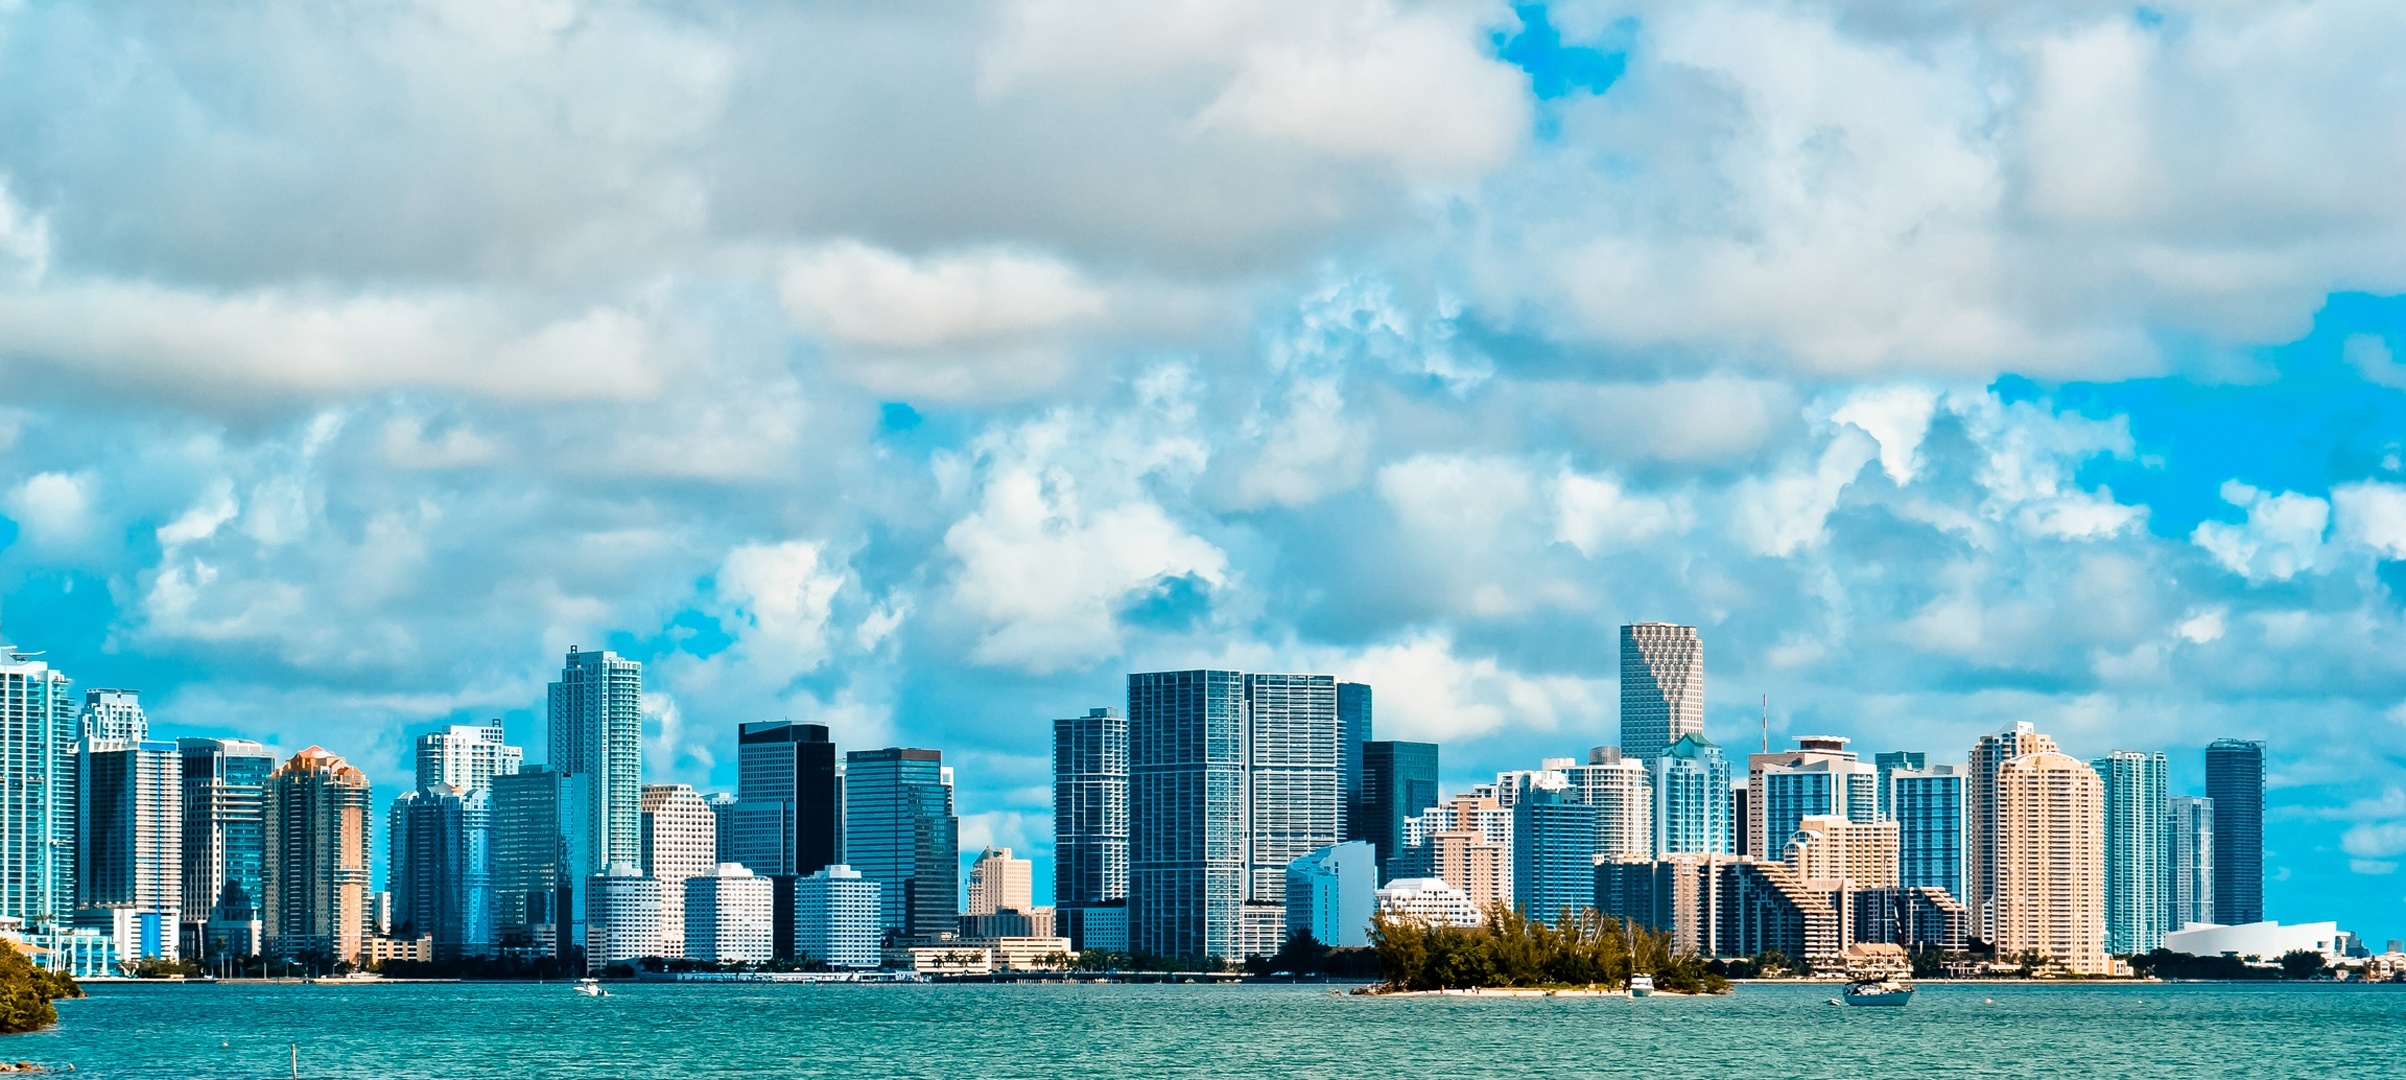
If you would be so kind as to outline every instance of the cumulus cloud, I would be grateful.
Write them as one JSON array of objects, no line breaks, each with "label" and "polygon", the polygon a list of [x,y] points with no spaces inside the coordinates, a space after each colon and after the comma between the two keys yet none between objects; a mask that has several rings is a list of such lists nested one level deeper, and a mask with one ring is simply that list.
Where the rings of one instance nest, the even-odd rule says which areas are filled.
[{"label": "cumulus cloud", "polygon": [[91,480],[86,477],[45,471],[19,483],[7,496],[7,507],[31,540],[49,546],[65,546],[83,538],[93,525]]},{"label": "cumulus cloud", "polygon": [[1598,731],[1618,688],[1607,679],[1563,676],[1533,676],[1510,670],[1491,656],[1465,655],[1446,634],[1423,631],[1391,644],[1373,646],[1336,663],[1350,678],[1370,683],[1377,692],[1377,721],[1380,737],[1422,741],[1459,742],[1495,733],[1509,726],[1548,733],[1570,728]]},{"label": "cumulus cloud", "polygon": [[2239,524],[2214,521],[2200,522],[2190,539],[2213,556],[2221,566],[2252,581],[2281,581],[2314,569],[2324,550],[2324,539],[2329,525],[2331,504],[2322,499],[2293,492],[2269,493],[2235,480],[2223,483],[2220,493],[2225,502],[2246,512],[2246,522]]}]

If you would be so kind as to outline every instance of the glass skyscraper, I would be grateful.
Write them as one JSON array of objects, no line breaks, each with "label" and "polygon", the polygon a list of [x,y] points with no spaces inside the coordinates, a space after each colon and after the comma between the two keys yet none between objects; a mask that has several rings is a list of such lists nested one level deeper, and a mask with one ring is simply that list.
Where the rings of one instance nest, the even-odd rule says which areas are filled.
[{"label": "glass skyscraper", "polygon": [[175,741],[181,760],[182,822],[182,914],[186,924],[205,923],[230,884],[238,887],[245,902],[256,906],[264,892],[264,786],[276,763],[266,747],[256,742],[238,739],[183,738]]},{"label": "glass skyscraper", "polygon": [[431,934],[436,959],[446,961],[489,953],[494,939],[490,835],[490,791],[446,785],[402,794],[390,805],[387,886],[393,897],[393,936],[408,939]]},{"label": "glass skyscraper", "polygon": [[1655,814],[1654,852],[1658,857],[1674,854],[1727,854],[1733,852],[1734,834],[1731,819],[1730,764],[1719,747],[1698,733],[1684,735],[1650,762],[1653,778]]},{"label": "glass skyscraper", "polygon": [[570,833],[588,847],[580,862],[598,874],[614,863],[640,864],[640,795],[642,764],[642,665],[609,651],[585,652],[571,646],[559,680],[549,685],[547,763],[556,771],[567,775],[583,788],[581,810],[589,819]]},{"label": "glass skyscraper", "polygon": [[0,770],[9,780],[0,792],[0,868],[0,916],[22,919],[27,929],[63,928],[73,912],[75,898],[76,758],[78,710],[70,695],[68,678],[31,654],[0,644]]},{"label": "glass skyscraper", "polygon": [[1248,901],[1284,907],[1285,868],[1295,859],[1343,840],[1345,831],[1336,687],[1334,676],[1301,674],[1246,674],[1245,679],[1247,735],[1245,750],[1248,803]]},{"label": "glass skyscraper", "polygon": [[2171,858],[2171,886],[2168,891],[2169,915],[2166,925],[2175,931],[2193,923],[2214,923],[2214,805],[2211,799],[2188,797],[2169,798]]},{"label": "glass skyscraper", "polygon": [[87,738],[78,755],[77,902],[79,922],[88,910],[108,917],[118,932],[120,955],[130,959],[177,955],[183,891],[181,759],[173,743]]},{"label": "glass skyscraper", "polygon": [[1894,751],[1875,754],[1874,761],[1877,779],[1877,811],[1883,821],[1892,819],[1889,779],[1892,773],[1901,770],[1921,770],[1927,767],[1927,754],[1923,752],[1907,751]]},{"label": "glass skyscraper", "polygon": [[1217,670],[1130,674],[1128,690],[1130,809],[1129,935],[1131,948],[1171,957],[1235,956],[1239,905],[1245,900],[1246,841],[1245,680],[1241,672]]},{"label": "glass skyscraper", "polygon": [[1384,884],[1389,860],[1404,847],[1404,821],[1438,804],[1439,745],[1430,742],[1371,741],[1362,747],[1362,775],[1361,797],[1355,808],[1356,838],[1372,844],[1379,883]]},{"label": "glass skyscraper", "polygon": [[1122,900],[1127,896],[1129,875],[1129,721],[1109,707],[1089,709],[1085,716],[1055,719],[1053,727],[1053,794],[1055,838],[1055,905],[1057,909]]},{"label": "glass skyscraper", "polygon": [[1965,892],[1964,853],[1967,825],[1966,766],[1949,764],[1930,768],[1904,768],[1889,772],[1884,796],[1899,830],[1899,883],[1902,888],[1930,887],[1943,889],[1960,904]]},{"label": "glass skyscraper", "polygon": [[490,806],[494,939],[505,955],[571,958],[575,942],[570,914],[574,909],[576,891],[592,874],[584,859],[590,846],[573,840],[573,833],[586,817],[578,803],[585,788],[547,765],[493,778]]},{"label": "glass skyscraper", "polygon": [[1339,682],[1336,686],[1338,740],[1341,759],[1340,802],[1346,817],[1339,823],[1347,839],[1370,839],[1356,834],[1356,809],[1366,796],[1363,757],[1364,747],[1373,737],[1373,696],[1371,686],[1362,683]]},{"label": "glass skyscraper", "polygon": [[2114,751],[2091,763],[2103,782],[2106,925],[2106,950],[2117,956],[2152,952],[2161,942],[2170,905],[2165,893],[2170,883],[2170,846],[2166,756],[2160,752]]},{"label": "glass skyscraper", "polygon": [[1550,925],[1559,925],[1564,914],[1594,906],[1595,856],[1601,811],[1596,807],[1569,800],[1562,791],[1538,787],[1524,794],[1510,810],[1513,824],[1512,883],[1515,905],[1527,916]]},{"label": "glass skyscraper", "polygon": [[2213,803],[2214,907],[2218,924],[2241,925],[2264,920],[2262,816],[2265,780],[2265,744],[2260,741],[2225,739],[2212,742],[2206,750],[2206,795]]},{"label": "glass skyscraper", "polygon": [[1704,662],[1702,646],[1695,627],[1651,622],[1621,626],[1620,648],[1621,753],[1640,760],[1652,760],[1685,734],[1704,733]]},{"label": "glass skyscraper", "polygon": [[842,777],[837,764],[837,752],[825,725],[773,721],[738,725],[739,774],[737,798],[730,831],[733,847],[721,852],[721,860],[740,863],[761,875],[804,876],[842,861],[843,815]]},{"label": "glass skyscraper", "polygon": [[959,855],[951,770],[942,765],[940,751],[911,747],[848,752],[846,756],[845,801],[845,859],[854,871],[881,886],[881,927],[896,938],[930,940],[957,929],[959,898]]}]

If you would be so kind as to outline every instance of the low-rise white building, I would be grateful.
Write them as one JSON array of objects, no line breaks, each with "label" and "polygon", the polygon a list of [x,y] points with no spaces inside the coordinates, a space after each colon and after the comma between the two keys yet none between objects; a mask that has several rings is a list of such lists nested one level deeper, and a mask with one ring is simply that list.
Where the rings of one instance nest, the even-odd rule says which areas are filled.
[{"label": "low-rise white building", "polygon": [[774,957],[774,883],[737,863],[718,863],[713,873],[687,877],[683,883],[683,956],[705,962],[760,962]]},{"label": "low-rise white building", "polygon": [[587,971],[599,972],[614,964],[632,964],[646,958],[670,955],[663,931],[661,882],[643,875],[630,864],[613,863],[606,872],[587,878]]},{"label": "low-rise white building", "polygon": [[879,882],[864,877],[847,865],[836,863],[795,882],[794,940],[797,953],[836,968],[865,969],[880,967],[883,931],[881,919],[882,888]]},{"label": "low-rise white building", "polygon": [[1419,918],[1432,925],[1477,926],[1483,922],[1483,916],[1465,891],[1453,887],[1441,878],[1401,878],[1376,891],[1380,910],[1395,915]]},{"label": "low-rise white building", "polygon": [[1374,849],[1368,842],[1352,841],[1315,850],[1290,862],[1286,872],[1286,933],[1290,936],[1307,933],[1320,943],[1334,947],[1366,947],[1368,925],[1375,906],[1377,872]]},{"label": "low-rise white building", "polygon": [[2163,937],[2162,947],[2170,951],[2200,956],[2236,955],[2241,958],[2274,962],[2289,951],[2309,951],[2321,953],[2333,959],[2339,959],[2340,935],[2335,922],[2321,922],[2283,926],[2273,920],[2234,926],[2200,923],[2191,923]]}]

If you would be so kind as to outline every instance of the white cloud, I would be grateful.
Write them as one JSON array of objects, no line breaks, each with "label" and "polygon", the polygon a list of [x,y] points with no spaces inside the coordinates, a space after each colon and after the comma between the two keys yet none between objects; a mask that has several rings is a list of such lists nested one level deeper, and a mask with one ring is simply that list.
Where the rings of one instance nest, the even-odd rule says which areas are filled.
[{"label": "white cloud", "polygon": [[2227,480],[2219,491],[2225,501],[2248,512],[2245,524],[2202,521],[2191,534],[2192,542],[2205,549],[2225,568],[2254,582],[2286,580],[2300,573],[2314,570],[2324,551],[2324,539],[2330,520],[2331,504],[2319,498],[2291,492],[2275,494],[2262,491],[2236,480]]},{"label": "white cloud", "polygon": [[1424,630],[1395,643],[1371,647],[1333,663],[1332,669],[1377,688],[1379,733],[1382,738],[1448,742],[1475,739],[1511,728],[1543,732],[1602,730],[1615,690],[1612,680],[1526,675],[1510,670],[1492,656],[1462,657],[1448,634]]},{"label": "white cloud", "polygon": [[2397,363],[2385,339],[2377,335],[2360,333],[2351,335],[2344,341],[2342,356],[2347,363],[2356,369],[2364,380],[2377,385],[2395,388],[2406,388],[2406,366]]},{"label": "white cloud", "polygon": [[1879,459],[1886,474],[1899,486],[1911,481],[1918,467],[1916,453],[1928,430],[1939,398],[1935,391],[1922,387],[1898,385],[1855,390],[1830,416],[1833,423],[1854,425],[1872,436],[1879,443]]},{"label": "white cloud", "polygon": [[756,673],[774,683],[783,683],[822,664],[828,657],[827,627],[833,602],[849,577],[841,565],[826,566],[824,544],[795,540],[772,544],[743,544],[730,551],[717,571],[714,589],[722,625],[730,627],[738,642],[732,647]]},{"label": "white cloud", "polygon": [[1304,505],[1360,482],[1368,451],[1368,434],[1346,415],[1338,383],[1333,379],[1298,379],[1289,388],[1285,413],[1268,424],[1258,457],[1246,467],[1238,482],[1237,494],[1240,506]]},{"label": "white cloud", "polygon": [[2176,635],[2193,644],[2207,644],[2220,639],[2226,633],[2226,609],[2216,608],[2192,613],[2176,626]]},{"label": "white cloud", "polygon": [[2330,494],[2336,523],[2334,541],[2360,546],[2385,559],[2406,559],[2406,486],[2375,481],[2335,485]]},{"label": "white cloud", "polygon": [[804,326],[842,342],[888,348],[919,349],[1010,336],[1096,318],[1106,311],[1106,298],[1071,267],[1053,258],[990,250],[913,259],[847,239],[798,253],[787,263],[779,290],[789,313]]},{"label": "white cloud", "polygon": [[1769,477],[1743,479],[1734,490],[1736,535],[1755,554],[1785,556],[1821,545],[1826,538],[1825,525],[1845,489],[1878,454],[1877,441],[1851,426],[1837,429],[1811,465],[1790,464]]},{"label": "white cloud", "polygon": [[1566,468],[1555,477],[1553,495],[1557,524],[1554,538],[1591,557],[1609,552],[1635,549],[1685,532],[1693,527],[1693,510],[1684,499],[1665,499],[1630,493],[1612,475],[1582,475]]},{"label": "white cloud", "polygon": [[0,265],[10,262],[16,263],[19,277],[29,283],[39,282],[47,272],[51,255],[51,237],[47,218],[31,214],[13,197],[7,177],[0,174]]},{"label": "white cloud", "polygon": [[93,526],[92,482],[89,477],[51,472],[45,472],[29,477],[8,494],[7,506],[28,539],[45,546],[62,547],[83,539]]}]

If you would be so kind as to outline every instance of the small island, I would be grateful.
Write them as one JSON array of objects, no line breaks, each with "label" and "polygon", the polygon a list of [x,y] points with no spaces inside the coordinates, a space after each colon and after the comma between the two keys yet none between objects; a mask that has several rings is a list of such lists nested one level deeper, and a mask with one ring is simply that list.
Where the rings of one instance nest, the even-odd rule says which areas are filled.
[{"label": "small island", "polygon": [[69,975],[35,966],[15,942],[0,940],[0,1034],[15,1034],[39,1030],[54,1025],[58,1018],[52,1002],[59,999],[84,997],[84,992]]},{"label": "small island", "polygon": [[1494,905],[1478,926],[1459,926],[1382,912],[1373,917],[1370,939],[1385,981],[1368,993],[1397,994],[1470,990],[1515,989],[1563,992],[1626,992],[1633,974],[1650,974],[1657,993],[1720,994],[1730,992],[1729,980],[1706,970],[1697,958],[1674,955],[1667,935],[1586,909],[1562,913],[1552,925],[1502,905]]}]

